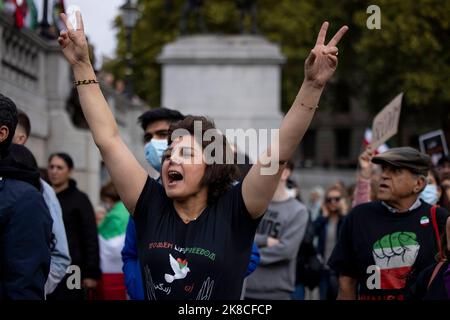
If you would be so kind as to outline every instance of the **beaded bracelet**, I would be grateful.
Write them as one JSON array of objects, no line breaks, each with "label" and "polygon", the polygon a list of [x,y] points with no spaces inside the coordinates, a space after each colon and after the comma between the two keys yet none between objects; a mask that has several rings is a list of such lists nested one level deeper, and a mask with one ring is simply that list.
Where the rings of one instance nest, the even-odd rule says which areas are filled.
[{"label": "beaded bracelet", "polygon": [[82,80],[74,81],[73,83],[75,87],[76,85],[76,87],[81,85],[98,84],[99,82],[100,81],[93,79],[89,79],[91,80]]}]

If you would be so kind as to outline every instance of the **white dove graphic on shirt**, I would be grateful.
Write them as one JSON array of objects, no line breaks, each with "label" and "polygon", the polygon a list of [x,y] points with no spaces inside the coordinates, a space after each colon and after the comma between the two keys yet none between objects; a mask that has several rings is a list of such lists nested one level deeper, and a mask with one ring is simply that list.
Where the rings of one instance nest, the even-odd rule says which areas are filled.
[{"label": "white dove graphic on shirt", "polygon": [[165,275],[165,279],[167,283],[171,283],[175,280],[180,279],[184,279],[187,275],[187,273],[191,271],[190,270],[187,266],[188,263],[187,260],[175,259],[170,253],[169,255],[171,268],[175,274],[174,275],[166,274]]}]

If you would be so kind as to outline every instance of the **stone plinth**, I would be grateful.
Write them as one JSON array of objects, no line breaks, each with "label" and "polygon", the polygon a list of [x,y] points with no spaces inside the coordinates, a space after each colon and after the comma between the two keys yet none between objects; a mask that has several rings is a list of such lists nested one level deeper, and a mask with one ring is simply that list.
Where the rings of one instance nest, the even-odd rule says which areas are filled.
[{"label": "stone plinth", "polygon": [[205,115],[215,120],[217,126],[223,131],[227,129],[269,129],[278,128],[282,117],[280,105],[281,97],[281,65],[286,61],[278,46],[261,37],[253,36],[202,36],[195,36],[183,37],[165,46],[158,59],[162,66],[162,105],[171,108],[175,108],[186,114]]}]

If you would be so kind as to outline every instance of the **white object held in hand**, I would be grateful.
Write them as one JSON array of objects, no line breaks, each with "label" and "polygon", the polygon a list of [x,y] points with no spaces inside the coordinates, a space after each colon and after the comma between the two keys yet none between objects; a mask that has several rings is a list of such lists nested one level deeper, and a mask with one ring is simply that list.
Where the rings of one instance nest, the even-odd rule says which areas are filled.
[{"label": "white object held in hand", "polygon": [[77,22],[76,11],[81,12],[79,6],[75,5],[70,5],[67,11],[68,20],[72,26],[74,31],[78,30],[79,27]]}]

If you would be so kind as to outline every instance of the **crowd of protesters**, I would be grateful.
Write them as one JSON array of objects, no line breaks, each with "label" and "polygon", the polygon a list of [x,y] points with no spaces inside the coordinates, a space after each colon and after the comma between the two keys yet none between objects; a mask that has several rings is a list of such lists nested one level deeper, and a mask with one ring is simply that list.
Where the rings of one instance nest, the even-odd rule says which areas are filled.
[{"label": "crowd of protesters", "polygon": [[[68,153],[53,153],[48,157],[47,181],[42,180],[35,158],[25,146],[31,131],[30,119],[8,97],[0,96],[0,299],[98,300],[229,299],[265,300],[320,299],[402,300],[407,299],[450,299],[449,239],[450,235],[450,158],[443,157],[434,168],[428,156],[410,147],[393,148],[378,155],[369,147],[361,154],[354,186],[347,188],[342,182],[313,188],[307,203],[302,203],[298,184],[291,178],[294,167],[290,159],[309,126],[326,83],[336,70],[338,59],[337,44],[348,28],[344,27],[325,45],[328,23],[323,24],[314,47],[305,63],[305,79],[294,103],[281,124],[278,145],[272,145],[255,165],[205,161],[205,150],[213,143],[194,136],[195,123],[201,123],[202,135],[209,129],[221,138],[212,121],[202,116],[185,116],[175,110],[159,108],[148,111],[138,119],[143,131],[145,145],[142,151],[150,167],[149,172],[141,166],[121,139],[114,118],[95,79],[80,15],[77,15],[80,29],[74,30],[63,14],[67,29],[58,40],[79,84],[78,91],[83,112],[111,179],[100,191],[101,209],[95,210],[87,195],[78,189],[72,175],[76,164]],[[262,174],[267,156],[280,165],[274,174]],[[223,161],[230,152],[237,159],[239,151],[222,138]],[[80,271],[78,282],[70,271],[74,265]]]}]

